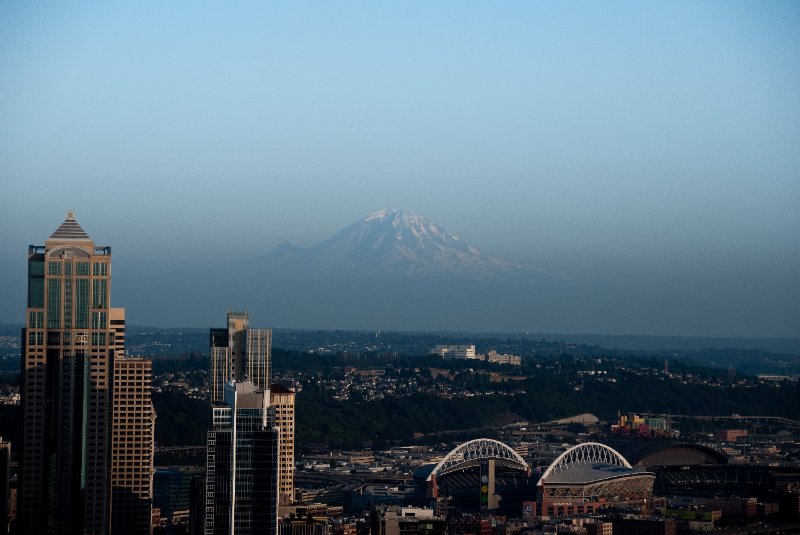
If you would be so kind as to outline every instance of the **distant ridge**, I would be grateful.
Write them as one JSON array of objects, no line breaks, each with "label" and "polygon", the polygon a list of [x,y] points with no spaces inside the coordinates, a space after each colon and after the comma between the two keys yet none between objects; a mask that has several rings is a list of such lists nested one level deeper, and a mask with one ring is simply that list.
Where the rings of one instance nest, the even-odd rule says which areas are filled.
[{"label": "distant ridge", "polygon": [[[435,343],[474,343],[494,348],[517,340],[540,341],[556,346],[568,353],[583,345],[603,351],[618,351],[647,358],[690,360],[700,365],[723,369],[733,366],[737,373],[797,374],[800,369],[800,338],[721,338],[666,336],[581,334],[551,333],[434,331],[340,330],[280,328],[272,325],[274,348],[313,352],[323,344],[342,348],[348,347],[358,353],[372,347],[371,351],[390,351],[402,354],[424,354]],[[126,334],[126,344],[130,352],[142,356],[177,356],[191,352],[204,355],[208,350],[208,327],[161,327],[129,325]],[[0,323],[0,359],[19,359],[20,331],[22,325]],[[385,345],[390,339],[391,349]],[[379,350],[375,344],[383,344]]]}]

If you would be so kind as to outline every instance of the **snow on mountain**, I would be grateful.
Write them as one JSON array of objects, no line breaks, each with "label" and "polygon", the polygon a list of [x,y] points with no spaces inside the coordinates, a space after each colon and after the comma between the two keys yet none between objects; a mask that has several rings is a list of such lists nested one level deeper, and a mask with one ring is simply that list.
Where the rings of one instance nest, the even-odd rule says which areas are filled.
[{"label": "snow on mountain", "polygon": [[490,257],[434,223],[419,215],[408,211],[392,209],[384,209],[373,212],[338,232],[327,239],[309,248],[301,248],[285,242],[266,257],[268,267],[315,272],[322,274],[391,274],[408,275],[431,274],[474,276],[482,276],[521,271],[537,271],[529,266],[509,263]]}]

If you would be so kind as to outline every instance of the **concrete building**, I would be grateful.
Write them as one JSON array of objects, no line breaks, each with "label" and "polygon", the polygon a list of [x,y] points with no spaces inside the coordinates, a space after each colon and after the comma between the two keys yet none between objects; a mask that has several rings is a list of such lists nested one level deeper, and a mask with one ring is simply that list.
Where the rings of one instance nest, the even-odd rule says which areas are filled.
[{"label": "concrete building", "polygon": [[473,345],[436,345],[434,349],[431,350],[430,354],[440,356],[446,359],[473,359],[477,358],[475,347],[474,343]]},{"label": "concrete building", "polygon": [[645,425],[645,418],[635,414],[631,413],[629,414],[623,414],[619,416],[618,421],[618,427],[624,429],[635,430],[644,425]]},{"label": "concrete building", "polygon": [[125,327],[126,323],[125,318],[125,308],[111,308],[109,312],[109,323],[113,336],[111,345],[114,352],[114,357],[118,359],[125,357]]},{"label": "concrete building", "polygon": [[655,430],[662,431],[670,431],[671,427],[670,422],[668,418],[662,417],[647,416],[645,419],[645,425]]},{"label": "concrete building", "polygon": [[521,364],[521,357],[516,355],[508,354],[498,354],[496,350],[491,350],[486,354],[485,359],[487,362],[492,363],[520,366]]},{"label": "concrete building", "polygon": [[273,384],[270,389],[270,399],[271,411],[274,419],[273,426],[279,429],[279,473],[278,477],[279,495],[279,504],[284,505],[291,504],[294,500],[295,447],[294,443],[295,421],[295,392],[278,384]]},{"label": "concrete building", "polygon": [[245,312],[233,312],[229,311],[227,315],[227,329],[210,329],[210,380],[211,404],[222,402],[224,385],[231,381],[247,381],[253,383],[257,389],[264,391],[269,389],[272,333],[270,329],[249,329],[249,315]]},{"label": "concrete building", "polygon": [[109,325],[111,266],[111,248],[106,246],[98,247],[76,221],[72,212],[68,212],[66,219],[42,246],[30,245],[28,253],[28,294],[25,324],[22,334],[22,371],[21,383],[23,426],[20,453],[20,478],[18,520],[20,533],[73,533],[106,534],[110,527],[111,483],[111,435],[113,367],[113,333]]},{"label": "concrete building", "polygon": [[597,521],[593,522],[588,522],[583,525],[587,535],[613,535],[613,524],[610,522]]},{"label": "concrete building", "polygon": [[435,517],[432,509],[415,507],[385,506],[371,512],[371,535],[445,535],[447,531],[447,524],[444,519]]},{"label": "concrete building", "polygon": [[741,439],[745,439],[748,435],[748,431],[745,429],[725,429],[723,430],[718,430],[714,432],[714,440],[720,442],[735,442]]},{"label": "concrete building", "polygon": [[230,382],[225,385],[223,396],[224,403],[212,406],[212,429],[208,432],[207,453],[205,535],[253,535],[258,534],[277,535],[278,476],[278,432],[268,427],[268,414],[269,392],[258,390],[252,382]]},{"label": "concrete building", "polygon": [[156,415],[152,402],[152,362],[145,359],[134,359],[117,357],[114,362],[113,410],[111,476],[112,494],[112,531],[114,535],[131,534],[150,533],[153,486],[154,435]]},{"label": "concrete building", "polygon": [[280,521],[279,528],[279,535],[333,535],[334,531],[334,523],[326,519],[320,519],[306,518],[302,519],[296,518],[285,518]]}]

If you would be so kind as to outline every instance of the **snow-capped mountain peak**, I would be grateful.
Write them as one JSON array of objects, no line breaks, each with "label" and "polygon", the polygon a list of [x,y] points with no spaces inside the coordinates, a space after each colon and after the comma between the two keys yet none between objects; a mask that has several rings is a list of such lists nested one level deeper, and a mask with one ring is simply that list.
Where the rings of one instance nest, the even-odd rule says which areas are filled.
[{"label": "snow-capped mountain peak", "polygon": [[[443,230],[434,223],[415,213],[398,209],[382,209],[371,213],[364,218],[362,222],[375,224],[382,223],[390,223],[392,227],[407,229],[416,235],[423,234],[431,234],[437,236],[441,236],[446,234]],[[459,240],[456,236],[450,234],[450,237]]]},{"label": "snow-capped mountain peak", "polygon": [[382,209],[373,212],[325,240],[309,248],[292,250],[285,245],[268,256],[286,266],[288,253],[295,257],[302,269],[322,273],[342,273],[379,275],[383,273],[405,274],[484,275],[527,267],[511,265],[488,256],[419,214],[399,209]]}]

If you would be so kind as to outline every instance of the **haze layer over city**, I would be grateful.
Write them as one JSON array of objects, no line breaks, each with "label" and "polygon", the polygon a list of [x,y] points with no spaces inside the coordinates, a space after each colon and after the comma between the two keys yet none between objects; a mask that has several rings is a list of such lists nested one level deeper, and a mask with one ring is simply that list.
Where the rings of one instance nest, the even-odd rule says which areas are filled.
[{"label": "haze layer over city", "polygon": [[287,328],[506,331],[746,337],[797,337],[800,320],[800,92],[800,4],[739,2],[600,4],[487,3],[209,4],[52,4],[7,3],[0,8],[0,248],[0,323],[24,322],[26,265],[20,261],[32,240],[49,236],[70,209],[97,243],[114,245],[114,302],[126,304],[129,325],[207,327],[218,322],[221,309],[249,310],[256,324]]}]

